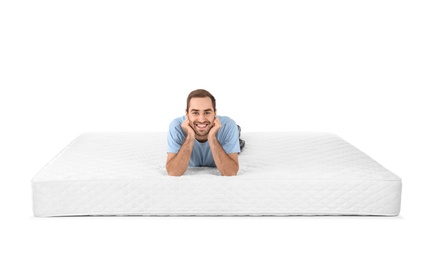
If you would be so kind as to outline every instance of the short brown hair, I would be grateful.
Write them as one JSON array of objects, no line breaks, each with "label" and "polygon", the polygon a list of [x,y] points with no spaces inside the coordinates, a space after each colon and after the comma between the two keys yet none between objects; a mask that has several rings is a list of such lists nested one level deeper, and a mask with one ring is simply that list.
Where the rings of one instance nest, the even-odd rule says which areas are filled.
[{"label": "short brown hair", "polygon": [[216,112],[216,101],[214,97],[211,93],[206,90],[202,89],[198,89],[193,91],[188,95],[187,102],[187,106],[186,110],[188,113],[190,102],[190,100],[193,98],[200,98],[209,97],[212,101],[214,112]]}]

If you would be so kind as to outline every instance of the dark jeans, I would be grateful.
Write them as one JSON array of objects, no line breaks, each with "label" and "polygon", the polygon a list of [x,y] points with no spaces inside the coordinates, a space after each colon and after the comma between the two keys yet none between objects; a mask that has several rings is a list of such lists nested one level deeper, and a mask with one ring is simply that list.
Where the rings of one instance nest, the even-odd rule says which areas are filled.
[{"label": "dark jeans", "polygon": [[245,141],[240,138],[241,136],[241,127],[238,125],[237,124],[239,133],[239,138],[240,150],[242,151],[245,145]]}]

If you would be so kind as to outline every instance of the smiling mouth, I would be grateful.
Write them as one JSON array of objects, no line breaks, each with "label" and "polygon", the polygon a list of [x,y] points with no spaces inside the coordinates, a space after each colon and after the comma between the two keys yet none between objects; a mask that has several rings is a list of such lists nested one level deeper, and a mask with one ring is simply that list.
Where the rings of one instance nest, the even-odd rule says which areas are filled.
[{"label": "smiling mouth", "polygon": [[202,131],[207,129],[208,128],[208,124],[207,123],[205,124],[195,124],[197,129]]}]

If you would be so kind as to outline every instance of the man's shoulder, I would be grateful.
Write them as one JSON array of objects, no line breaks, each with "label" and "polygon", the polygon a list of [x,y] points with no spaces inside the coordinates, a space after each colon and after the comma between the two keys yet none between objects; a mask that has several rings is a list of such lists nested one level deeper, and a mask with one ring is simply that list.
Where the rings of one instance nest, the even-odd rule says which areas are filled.
[{"label": "man's shoulder", "polygon": [[180,127],[181,125],[184,121],[186,117],[187,116],[180,116],[182,117],[178,117],[174,119],[170,122],[170,127],[179,125]]},{"label": "man's shoulder", "polygon": [[227,116],[218,116],[221,123],[223,125],[227,126],[236,127],[236,122],[231,118]]},{"label": "man's shoulder", "polygon": [[171,121],[169,127],[169,131],[181,131],[182,129],[182,127],[181,126],[184,121],[186,117],[187,116],[181,116],[176,118]]}]

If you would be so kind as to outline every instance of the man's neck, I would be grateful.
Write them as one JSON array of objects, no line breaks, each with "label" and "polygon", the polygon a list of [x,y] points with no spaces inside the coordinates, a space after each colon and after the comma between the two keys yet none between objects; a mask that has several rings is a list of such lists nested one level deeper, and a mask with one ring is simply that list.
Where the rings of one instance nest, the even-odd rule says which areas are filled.
[{"label": "man's neck", "polygon": [[208,135],[204,136],[196,136],[195,138],[198,142],[203,143],[207,142],[208,138]]}]

